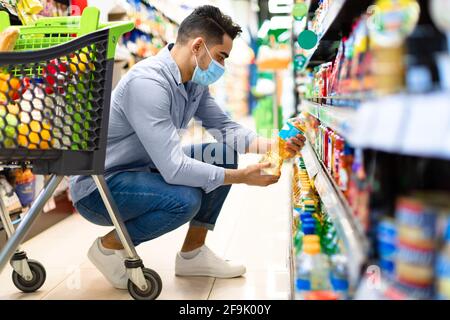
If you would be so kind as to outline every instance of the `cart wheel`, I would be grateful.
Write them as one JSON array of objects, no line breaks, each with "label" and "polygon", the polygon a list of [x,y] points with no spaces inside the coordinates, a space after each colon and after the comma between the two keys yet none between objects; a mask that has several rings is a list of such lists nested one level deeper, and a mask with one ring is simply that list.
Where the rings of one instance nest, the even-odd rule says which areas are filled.
[{"label": "cart wheel", "polygon": [[40,288],[44,283],[46,279],[46,272],[44,266],[38,262],[34,260],[28,260],[28,264],[30,268],[32,275],[32,280],[26,280],[15,271],[13,271],[12,276],[12,280],[15,286],[20,290],[26,293],[34,292]]},{"label": "cart wheel", "polygon": [[162,289],[162,282],[160,276],[153,269],[143,268],[143,273],[145,278],[147,282],[148,288],[144,291],[140,289],[130,280],[128,280],[128,290],[131,296],[136,300],[153,300],[157,298],[160,294]]}]

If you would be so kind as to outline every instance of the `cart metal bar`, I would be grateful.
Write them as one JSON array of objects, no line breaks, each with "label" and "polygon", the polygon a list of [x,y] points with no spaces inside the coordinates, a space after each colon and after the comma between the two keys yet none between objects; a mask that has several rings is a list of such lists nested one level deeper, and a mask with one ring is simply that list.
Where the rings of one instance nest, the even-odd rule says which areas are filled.
[{"label": "cart metal bar", "polygon": [[0,253],[0,273],[7,263],[8,263],[15,251],[19,246],[31,228],[34,222],[40,213],[47,202],[53,194],[63,178],[63,176],[52,175],[49,181],[42,191],[39,194],[23,220],[17,229],[12,236],[7,242],[4,248]]},{"label": "cart metal bar", "polygon": [[123,221],[120,216],[119,211],[110,191],[106,183],[104,176],[100,175],[91,175],[96,184],[101,196],[105,206],[109,214],[114,226],[118,236],[124,248],[128,258],[135,260],[139,260],[139,257],[137,253]]},{"label": "cart metal bar", "polygon": [[[8,237],[8,239],[11,238],[11,237],[14,232],[14,226],[11,220],[11,218],[8,210],[4,202],[2,197],[0,197],[0,211],[1,209],[0,215],[1,221]],[[4,188],[0,186],[0,194],[2,190]]]}]

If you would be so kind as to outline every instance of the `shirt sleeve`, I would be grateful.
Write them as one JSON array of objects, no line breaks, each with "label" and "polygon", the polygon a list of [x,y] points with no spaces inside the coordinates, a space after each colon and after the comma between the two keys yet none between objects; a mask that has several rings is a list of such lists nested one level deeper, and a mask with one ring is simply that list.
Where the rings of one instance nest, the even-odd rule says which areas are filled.
[{"label": "shirt sleeve", "polygon": [[249,129],[244,127],[231,119],[226,113],[216,102],[214,98],[210,95],[209,90],[206,90],[203,95],[200,101],[199,106],[194,117],[202,123],[202,124],[215,139],[220,142],[224,142],[239,153],[245,153],[253,139],[257,137],[256,133]]},{"label": "shirt sleeve", "polygon": [[124,92],[123,105],[125,116],[152,160],[166,182],[172,184],[185,185],[195,187],[200,187],[207,193],[224,184],[225,169],[190,158],[183,151],[179,135],[170,115],[171,105],[170,95],[167,89],[156,80],[137,78],[129,82]]}]

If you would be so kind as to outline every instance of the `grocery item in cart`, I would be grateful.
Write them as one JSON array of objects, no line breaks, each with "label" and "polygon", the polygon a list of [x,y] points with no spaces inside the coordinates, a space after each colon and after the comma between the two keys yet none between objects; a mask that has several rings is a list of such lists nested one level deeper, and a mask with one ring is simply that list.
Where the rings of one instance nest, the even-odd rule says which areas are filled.
[{"label": "grocery item in cart", "polygon": [[38,18],[37,14],[39,13],[43,10],[43,6],[39,0],[18,0],[16,6],[16,8],[17,14],[23,25],[28,25],[33,24],[36,20],[37,22]]},{"label": "grocery item in cart", "polygon": [[35,196],[35,177],[30,169],[17,169],[14,171],[15,183],[15,191],[22,205],[22,207],[26,207],[30,205],[33,201]]},{"label": "grocery item in cart", "polygon": [[0,176],[0,196],[2,199],[6,208],[7,212],[11,214],[12,213],[21,211],[22,206],[21,205],[20,201],[12,186],[10,185],[5,176],[1,175]]},{"label": "grocery item in cart", "polygon": [[7,52],[12,51],[14,47],[19,36],[19,32],[17,28],[15,27],[9,27],[4,30],[4,31],[0,33],[0,52]]}]

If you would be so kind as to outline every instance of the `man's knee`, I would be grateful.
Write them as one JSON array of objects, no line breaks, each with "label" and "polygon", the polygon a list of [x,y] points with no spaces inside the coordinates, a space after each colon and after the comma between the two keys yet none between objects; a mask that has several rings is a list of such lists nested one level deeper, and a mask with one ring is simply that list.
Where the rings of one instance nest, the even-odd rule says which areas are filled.
[{"label": "man's knee", "polygon": [[186,221],[190,221],[197,213],[201,207],[202,199],[202,192],[197,188],[189,187],[185,187],[180,194],[179,204],[180,208],[180,213],[186,217]]}]

